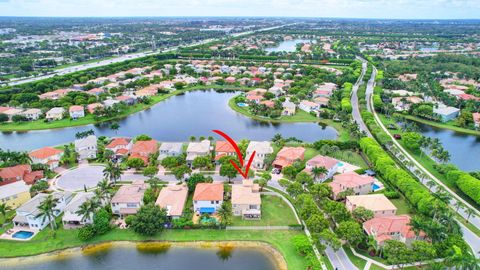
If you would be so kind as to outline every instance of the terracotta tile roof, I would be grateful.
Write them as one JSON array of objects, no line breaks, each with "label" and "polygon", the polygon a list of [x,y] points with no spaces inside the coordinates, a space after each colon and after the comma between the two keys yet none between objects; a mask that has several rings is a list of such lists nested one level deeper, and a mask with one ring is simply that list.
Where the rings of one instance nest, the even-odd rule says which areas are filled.
[{"label": "terracotta tile roof", "polygon": [[49,157],[57,155],[64,152],[63,151],[63,150],[56,149],[51,147],[46,147],[30,152],[29,155],[31,157],[39,159],[45,159]]},{"label": "terracotta tile roof", "polygon": [[304,158],[305,149],[302,147],[285,147],[280,150],[280,151],[277,155],[277,156],[273,164],[276,165],[284,167],[292,164],[295,160],[300,159],[298,160],[303,160]]},{"label": "terracotta tile roof", "polygon": [[233,153],[236,153],[234,147],[227,141],[217,141],[216,144],[215,148],[215,152]]},{"label": "terracotta tile roof", "polygon": [[131,150],[132,154],[132,155],[137,154],[141,156],[149,157],[148,156],[149,154],[154,153],[158,150],[158,144],[156,140],[150,140],[148,141],[138,141],[133,145]]},{"label": "terracotta tile roof", "polygon": [[188,188],[184,185],[170,185],[162,188],[156,201],[156,204],[163,208],[167,209],[167,215],[172,216],[178,216],[182,215],[183,211],[186,201],[188,193]]},{"label": "terracotta tile roof", "polygon": [[224,187],[222,183],[200,183],[196,185],[196,186],[193,198],[193,200],[198,201],[222,201],[223,199]]},{"label": "terracotta tile roof", "polygon": [[144,183],[140,182],[138,183],[133,183],[129,185],[122,185],[112,198],[111,202],[114,203],[140,203],[143,199],[144,193],[146,189],[146,185]]},{"label": "terracotta tile roof", "polygon": [[[411,219],[409,215],[400,215],[398,216],[377,217],[367,221],[363,223],[363,227],[365,231],[368,235],[375,235],[377,242],[381,243],[383,241],[391,239],[390,235],[395,234],[400,234],[404,237],[408,239],[415,238],[415,233],[412,228],[409,224]],[[425,232],[420,232],[419,236],[425,236]]]},{"label": "terracotta tile roof", "polygon": [[31,166],[26,164],[18,165],[4,168],[0,169],[0,178],[4,180],[0,182],[0,186],[16,181],[21,180],[28,184],[33,184],[35,180],[43,178],[43,171],[37,171],[31,172]]},{"label": "terracotta tile roof", "polygon": [[314,157],[306,162],[307,165],[313,167],[323,167],[327,169],[328,170],[333,168],[338,162],[336,159],[326,156],[318,155]]},{"label": "terracotta tile roof", "polygon": [[347,195],[346,200],[356,207],[363,207],[370,210],[375,212],[380,211],[389,211],[398,209],[384,196],[386,195],[380,194],[370,194],[368,195],[364,195],[348,196]]},{"label": "terracotta tile roof", "polygon": [[78,111],[82,111],[85,109],[81,106],[75,105],[71,106],[69,108],[70,113],[71,112]]},{"label": "terracotta tile roof", "polygon": [[340,184],[348,188],[352,188],[356,186],[362,185],[371,184],[374,182],[374,178],[366,175],[358,175],[357,173],[353,172],[349,172],[345,173],[336,175],[333,176],[333,182],[339,183]]},{"label": "terracotta tile roof", "polygon": [[104,148],[114,148],[118,146],[125,146],[129,144],[131,140],[132,139],[126,138],[115,138]]}]

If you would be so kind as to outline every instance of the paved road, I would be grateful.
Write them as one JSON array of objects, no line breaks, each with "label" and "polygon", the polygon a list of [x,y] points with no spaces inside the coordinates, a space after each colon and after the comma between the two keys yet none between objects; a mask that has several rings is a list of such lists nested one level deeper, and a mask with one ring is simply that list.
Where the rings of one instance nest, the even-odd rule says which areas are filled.
[{"label": "paved road", "polygon": [[[161,53],[165,53],[175,51],[181,47],[183,48],[206,44],[212,42],[219,41],[227,37],[222,37],[224,38],[208,39],[186,45],[180,46],[176,46],[168,48],[158,51],[147,51],[138,53],[128,54],[105,60],[100,60],[96,62],[81,64],[74,66],[55,70],[52,74],[44,75],[8,82],[9,85],[16,85],[35,81],[52,77],[66,74],[97,67],[108,65],[113,63],[117,63],[138,58],[144,57],[150,55]],[[265,28],[259,29],[257,30],[244,32],[227,35],[233,37],[238,37],[255,33],[260,32],[267,31],[280,28],[287,26],[294,25],[295,23],[289,24]]]},{"label": "paved road", "polygon": [[361,116],[360,110],[358,102],[358,91],[359,87],[363,81],[367,68],[367,62],[360,58],[358,59],[362,61],[362,69],[361,74],[356,83],[353,85],[351,98],[352,110],[352,116],[355,122],[358,124],[360,131],[366,133],[369,137],[373,137],[372,136],[369,130],[363,120]]},{"label": "paved road", "polygon": [[[459,201],[468,206],[476,211],[477,215],[470,218],[470,223],[476,227],[480,229],[480,212],[471,206],[454,192],[449,189],[445,184],[433,175],[421,164],[414,158],[394,139],[392,134],[389,131],[383,124],[379,118],[377,113],[373,110],[372,101],[373,97],[370,95],[370,100],[369,105],[370,109],[373,113],[376,121],[386,134],[390,136],[392,140],[394,145],[402,152],[402,155],[409,159],[414,166],[408,168],[412,174],[416,175],[415,171],[418,169],[423,172],[431,179],[434,181],[452,196],[453,198],[450,202],[450,206],[460,215],[465,218],[467,217],[465,210],[461,209],[457,212],[456,209],[455,204]],[[477,258],[480,257],[480,238],[466,227],[459,222],[463,232],[465,241],[469,244],[474,251]],[[367,92],[372,93],[375,83],[369,83],[367,86]],[[433,187],[432,192],[437,192],[439,188]],[[426,184],[429,181],[421,181],[421,183],[427,187]],[[376,70],[375,68],[373,73],[372,71],[372,76],[374,80],[374,72],[376,75]]]}]

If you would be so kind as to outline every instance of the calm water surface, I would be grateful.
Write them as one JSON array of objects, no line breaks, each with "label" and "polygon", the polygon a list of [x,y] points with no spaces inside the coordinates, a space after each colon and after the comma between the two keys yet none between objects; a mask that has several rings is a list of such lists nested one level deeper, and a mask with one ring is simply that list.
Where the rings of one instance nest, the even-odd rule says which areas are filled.
[{"label": "calm water surface", "polygon": [[210,249],[180,248],[170,248],[167,252],[153,253],[147,253],[141,252],[134,248],[113,248],[113,249],[88,255],[68,257],[59,260],[47,261],[17,265],[18,266],[0,266],[0,269],[11,270],[70,270],[97,269],[128,270],[135,269],[140,270],[145,269],[178,270],[275,270],[276,266],[263,252],[253,249],[235,249],[230,253],[226,254]]},{"label": "calm water surface", "polygon": [[280,42],[277,46],[273,47],[266,48],[264,49],[268,52],[279,52],[283,51],[288,52],[292,52],[296,51],[296,45],[300,43],[308,43],[312,42],[312,40],[306,39],[295,39],[293,40],[289,40]]},{"label": "calm water surface", "polygon": [[480,171],[480,137],[461,133],[446,129],[441,129],[423,124],[417,123],[420,128],[422,135],[439,139],[444,147],[451,155],[451,163],[463,170],[468,171]]},{"label": "calm water surface", "polygon": [[280,133],[284,137],[295,137],[310,142],[322,139],[337,139],[337,131],[331,127],[323,127],[316,123],[289,123],[275,124],[253,120],[238,113],[229,108],[228,100],[238,93],[233,92],[196,91],[172,97],[165,101],[159,103],[147,110],[129,116],[120,121],[120,129],[116,131],[112,130],[106,124],[98,126],[92,125],[77,127],[39,131],[0,133],[0,147],[4,149],[17,150],[29,150],[67,143],[73,141],[77,132],[93,129],[97,136],[124,136],[133,137],[140,134],[147,134],[160,141],[188,141],[190,136],[214,136],[213,129],[220,129],[230,135],[235,139],[270,140],[276,133]]}]

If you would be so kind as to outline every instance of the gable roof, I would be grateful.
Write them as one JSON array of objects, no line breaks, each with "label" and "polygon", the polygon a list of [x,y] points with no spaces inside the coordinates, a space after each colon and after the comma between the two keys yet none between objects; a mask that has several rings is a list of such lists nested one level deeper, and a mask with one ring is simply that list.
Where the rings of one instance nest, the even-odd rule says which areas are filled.
[{"label": "gable roof", "polygon": [[234,153],[236,152],[233,146],[227,141],[217,141],[216,144],[215,148],[215,152],[219,152]]},{"label": "gable roof", "polygon": [[30,157],[40,159],[45,159],[62,153],[65,151],[50,147],[45,147],[31,152],[29,154]]},{"label": "gable roof", "polygon": [[114,148],[121,145],[124,146],[128,145],[131,141],[131,139],[129,138],[114,138],[109,144],[104,147],[107,148]]},{"label": "gable roof", "polygon": [[224,187],[222,183],[200,183],[196,185],[196,186],[193,198],[193,200],[198,201],[222,201],[223,199]]}]

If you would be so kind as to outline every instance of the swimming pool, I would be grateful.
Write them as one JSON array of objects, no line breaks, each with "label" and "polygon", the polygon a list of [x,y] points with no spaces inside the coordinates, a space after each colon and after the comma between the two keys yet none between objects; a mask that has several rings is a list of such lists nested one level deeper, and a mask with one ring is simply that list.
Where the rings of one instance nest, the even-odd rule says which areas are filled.
[{"label": "swimming pool", "polygon": [[242,103],[238,103],[236,104],[240,107],[248,107],[248,104],[246,103],[240,102]]},{"label": "swimming pool", "polygon": [[382,183],[378,182],[374,182],[373,186],[372,184],[372,189],[374,192],[380,190],[381,190],[385,187],[384,186]]},{"label": "swimming pool", "polygon": [[12,238],[21,239],[27,239],[31,238],[34,234],[33,232],[25,231],[19,231],[15,233],[12,236]]},{"label": "swimming pool", "polygon": [[337,163],[339,167],[345,166],[344,165],[344,163],[343,162],[339,162]]}]

